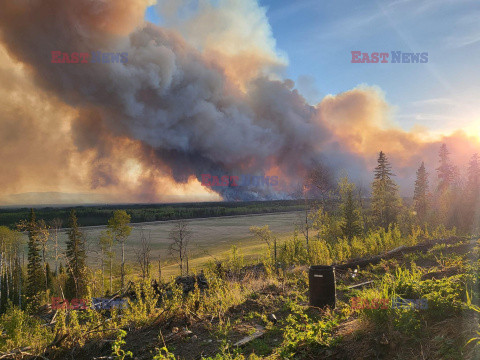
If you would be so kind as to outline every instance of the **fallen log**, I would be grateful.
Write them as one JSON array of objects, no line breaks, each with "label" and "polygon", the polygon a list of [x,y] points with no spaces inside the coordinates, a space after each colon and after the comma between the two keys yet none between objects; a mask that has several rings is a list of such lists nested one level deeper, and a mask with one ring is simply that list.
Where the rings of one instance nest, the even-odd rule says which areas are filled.
[{"label": "fallen log", "polygon": [[458,237],[452,237],[445,239],[428,241],[421,244],[408,247],[404,246],[399,247],[380,255],[362,259],[357,259],[344,264],[333,264],[334,268],[341,270],[354,269],[358,267],[364,267],[371,264],[373,265],[378,264],[381,260],[385,260],[393,258],[397,256],[415,252],[420,251],[424,252],[428,250],[434,246],[440,244],[453,244],[467,239]]}]

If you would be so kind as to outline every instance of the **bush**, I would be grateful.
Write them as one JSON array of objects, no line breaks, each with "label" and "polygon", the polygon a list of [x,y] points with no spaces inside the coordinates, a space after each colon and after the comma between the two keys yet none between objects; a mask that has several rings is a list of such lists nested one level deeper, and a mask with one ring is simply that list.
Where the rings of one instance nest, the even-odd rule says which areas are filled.
[{"label": "bush", "polygon": [[315,351],[325,347],[332,347],[339,339],[334,337],[333,330],[339,321],[334,317],[323,319],[319,319],[316,313],[309,313],[307,309],[293,302],[287,302],[286,306],[290,308],[291,313],[286,318],[283,325],[283,341],[279,349],[280,357],[290,359],[295,358],[297,354],[303,351],[307,351],[310,353],[315,353]]},{"label": "bush", "polygon": [[31,346],[37,350],[43,348],[53,340],[53,334],[45,327],[41,327],[40,322],[36,319],[17,307],[10,306],[0,319],[0,325],[1,331],[5,333],[0,339],[0,347],[2,351],[9,351],[13,349],[27,346]]}]

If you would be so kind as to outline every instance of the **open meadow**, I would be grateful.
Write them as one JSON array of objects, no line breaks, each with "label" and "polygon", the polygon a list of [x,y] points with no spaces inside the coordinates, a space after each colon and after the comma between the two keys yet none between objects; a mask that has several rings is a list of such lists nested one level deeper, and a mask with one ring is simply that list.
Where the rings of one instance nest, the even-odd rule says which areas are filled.
[{"label": "open meadow", "polygon": [[[295,224],[299,222],[303,212],[297,211],[293,212],[252,215],[245,215],[198,219],[188,220],[189,228],[192,233],[189,249],[190,259],[190,265],[193,270],[201,268],[210,260],[225,260],[233,245],[237,246],[247,260],[260,260],[264,254],[262,250],[265,244],[253,238],[248,229],[252,226],[260,226],[269,225],[270,230],[276,235],[280,243],[293,234]],[[129,263],[135,264],[136,251],[141,240],[142,231],[151,243],[151,258],[156,270],[159,255],[162,262],[162,276],[167,277],[178,274],[178,267],[169,250],[171,243],[168,235],[175,221],[162,221],[132,224],[132,231],[126,242],[126,258]],[[99,259],[98,242],[102,231],[106,230],[106,226],[81,227],[86,239],[89,266],[100,267]],[[67,237],[67,230],[63,229],[59,233],[58,239],[59,247],[63,254]],[[50,243],[49,259],[53,262],[54,252]]]}]

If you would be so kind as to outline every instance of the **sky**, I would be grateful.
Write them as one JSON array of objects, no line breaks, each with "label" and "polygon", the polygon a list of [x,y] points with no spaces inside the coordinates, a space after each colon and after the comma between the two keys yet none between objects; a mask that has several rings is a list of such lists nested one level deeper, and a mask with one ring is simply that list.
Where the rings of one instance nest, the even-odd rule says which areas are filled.
[{"label": "sky", "polygon": [[[423,126],[433,132],[452,131],[464,126],[470,130],[480,132],[480,108],[477,101],[480,88],[480,68],[477,63],[480,56],[480,4],[476,1],[447,1],[443,0],[423,1],[398,0],[393,1],[319,1],[263,1],[278,47],[286,52],[289,58],[288,76],[297,81],[304,76],[312,90],[312,100],[317,101],[325,94],[342,92],[362,83],[378,86],[384,91],[388,102],[396,107],[395,121],[407,130],[415,126]],[[352,64],[350,53],[353,49],[365,52],[429,52],[429,61],[425,64]]]},{"label": "sky", "polygon": [[[395,108],[394,119],[405,131],[417,127],[423,127],[433,134],[447,133],[462,128],[480,134],[480,107],[477,100],[480,88],[480,69],[478,60],[480,56],[480,4],[476,1],[439,0],[351,1],[312,1],[260,0],[259,5],[264,7],[278,50],[286,55],[289,61],[284,74],[295,81],[297,87],[311,104],[318,103],[326,94],[339,94],[360,84],[377,85],[385,94],[386,100]],[[351,53],[355,50],[365,52],[428,52],[428,64],[351,64]],[[146,20],[161,24],[162,20],[152,5],[146,12]]]},{"label": "sky", "polygon": [[[272,199],[291,198],[311,170],[322,166],[336,179],[344,175],[368,190],[379,151],[385,151],[392,164],[403,196],[411,196],[416,170],[424,161],[434,186],[439,146],[445,142],[463,177],[471,155],[480,151],[480,107],[477,100],[480,90],[480,5],[477,1],[423,0],[370,1],[192,0],[43,0],[0,3],[0,206],[26,204],[159,202]],[[256,188],[212,187],[201,183],[203,174],[222,175],[278,176],[279,187]],[[367,53],[428,53],[427,63],[352,63],[352,50]],[[94,62],[92,54],[124,54],[126,61]],[[75,53],[87,53],[86,62],[74,61]]]}]

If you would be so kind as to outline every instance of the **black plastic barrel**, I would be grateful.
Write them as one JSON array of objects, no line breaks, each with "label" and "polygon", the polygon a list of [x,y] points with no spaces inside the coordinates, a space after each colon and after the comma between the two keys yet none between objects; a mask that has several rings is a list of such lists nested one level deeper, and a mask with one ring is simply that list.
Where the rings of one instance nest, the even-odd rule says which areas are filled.
[{"label": "black plastic barrel", "polygon": [[310,267],[309,272],[309,302],[311,306],[322,308],[328,306],[335,309],[336,297],[335,274],[333,266],[315,265]]}]

